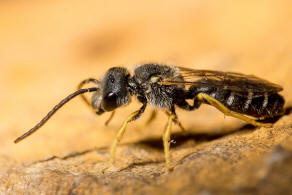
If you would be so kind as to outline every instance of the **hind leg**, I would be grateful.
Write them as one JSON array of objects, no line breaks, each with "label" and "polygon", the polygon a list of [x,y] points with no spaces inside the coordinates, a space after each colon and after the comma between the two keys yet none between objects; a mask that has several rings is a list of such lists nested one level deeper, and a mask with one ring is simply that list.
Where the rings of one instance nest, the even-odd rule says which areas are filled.
[{"label": "hind leg", "polygon": [[272,126],[271,124],[263,123],[257,121],[252,118],[245,115],[234,112],[229,109],[220,102],[214,98],[205,93],[199,93],[195,96],[194,100],[193,105],[188,104],[188,102],[184,101],[180,102],[178,105],[180,108],[191,111],[192,110],[198,109],[203,102],[207,103],[213,106],[223,113],[223,114],[237,118],[255,126],[271,127]]},{"label": "hind leg", "polygon": [[269,124],[263,123],[258,122],[252,118],[249,117],[242,114],[237,113],[232,111],[226,107],[220,102],[214,98],[213,98],[207,94],[203,93],[199,93],[196,97],[200,102],[205,101],[216,108],[223,113],[228,116],[231,116],[237,118],[255,126],[271,127],[273,125]]}]

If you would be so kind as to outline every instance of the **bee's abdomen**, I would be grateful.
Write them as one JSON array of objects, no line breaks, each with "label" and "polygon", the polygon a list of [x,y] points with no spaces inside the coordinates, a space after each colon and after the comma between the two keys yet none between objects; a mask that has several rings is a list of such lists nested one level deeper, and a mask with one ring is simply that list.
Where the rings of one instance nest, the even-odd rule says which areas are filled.
[{"label": "bee's abdomen", "polygon": [[260,94],[255,94],[252,92],[247,92],[247,94],[242,94],[236,93],[231,90],[214,89],[214,90],[209,92],[209,95],[217,100],[223,104],[229,109],[235,112],[244,114],[260,118],[272,118],[279,115],[283,114],[284,98],[277,93],[270,94],[266,93]]}]

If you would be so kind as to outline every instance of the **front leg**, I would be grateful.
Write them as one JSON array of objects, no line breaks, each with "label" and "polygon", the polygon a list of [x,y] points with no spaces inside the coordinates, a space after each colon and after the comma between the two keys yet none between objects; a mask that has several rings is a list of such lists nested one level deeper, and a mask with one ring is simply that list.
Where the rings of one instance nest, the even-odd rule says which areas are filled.
[{"label": "front leg", "polygon": [[103,172],[107,170],[107,169],[111,167],[113,163],[115,158],[116,148],[117,146],[120,142],[124,134],[128,123],[132,121],[137,120],[145,110],[147,104],[144,102],[142,107],[138,110],[132,113],[125,119],[120,128],[112,144],[110,151],[110,159],[107,166],[101,171]]}]

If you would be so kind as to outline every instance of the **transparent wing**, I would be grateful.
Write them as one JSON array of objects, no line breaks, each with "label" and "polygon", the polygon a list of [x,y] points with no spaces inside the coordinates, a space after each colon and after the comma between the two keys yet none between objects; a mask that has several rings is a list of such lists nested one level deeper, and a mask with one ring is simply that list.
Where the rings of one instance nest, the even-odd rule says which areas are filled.
[{"label": "transparent wing", "polygon": [[[238,73],[230,72],[225,72],[206,70],[196,70],[182,67],[178,67],[179,71],[176,77],[172,78],[167,78],[162,81],[161,80],[161,84],[168,85],[181,85],[203,87],[211,87],[226,90],[231,90],[238,93],[242,94],[246,94],[250,92],[263,95],[265,93],[271,94],[272,93],[276,93],[282,90],[282,87],[278,85],[251,75],[246,75]],[[178,79],[178,77],[182,77],[182,79]]]}]

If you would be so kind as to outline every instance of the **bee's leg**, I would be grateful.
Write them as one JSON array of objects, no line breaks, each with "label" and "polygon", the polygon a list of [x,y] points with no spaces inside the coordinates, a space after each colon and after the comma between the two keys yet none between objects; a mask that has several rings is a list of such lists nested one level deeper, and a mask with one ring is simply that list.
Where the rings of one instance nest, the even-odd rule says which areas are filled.
[{"label": "bee's leg", "polygon": [[171,171],[172,169],[170,165],[170,155],[169,151],[170,145],[170,141],[169,143],[171,134],[172,123],[175,118],[175,116],[176,115],[172,114],[170,115],[169,116],[168,121],[166,125],[165,129],[163,133],[163,135],[162,139],[163,137],[164,153],[165,155],[166,167],[168,171]]},{"label": "bee's leg", "polygon": [[[198,100],[196,97],[191,99],[193,99],[193,105],[190,105],[186,100],[182,100],[178,103],[176,105],[181,108],[185,110],[191,111],[199,108],[202,103],[202,101]],[[186,133],[187,132],[178,120],[177,116],[174,111],[174,113],[176,117],[174,122],[182,129],[182,131]]]},{"label": "bee's leg", "polygon": [[144,103],[142,107],[138,110],[130,114],[122,124],[111,146],[110,153],[110,159],[107,166],[101,171],[103,172],[112,166],[113,162],[114,162],[116,149],[117,146],[121,140],[124,134],[128,123],[137,119],[138,119],[145,110],[146,106],[146,103]]},{"label": "bee's leg", "polygon": [[147,126],[151,124],[157,116],[157,111],[156,110],[152,110],[151,113],[150,117],[148,119],[145,124],[145,126]]},{"label": "bee's leg", "polygon": [[[172,113],[174,116],[173,122],[180,127],[181,130],[185,133],[187,133],[187,131],[183,126],[179,120],[175,111],[174,109]],[[171,115],[171,113],[167,111],[164,112],[169,116]]]},{"label": "bee's leg", "polygon": [[271,127],[271,124],[257,122],[257,121],[253,119],[242,114],[237,113],[230,110],[217,100],[213,98],[207,94],[203,93],[199,93],[196,97],[195,99],[200,100],[198,101],[202,101],[204,100],[208,103],[216,108],[225,114],[225,115],[234,117],[242,120],[246,122],[255,126]]},{"label": "bee's leg", "polygon": [[201,106],[202,102],[202,101],[197,98],[197,95],[196,97],[191,99],[193,99],[193,105],[190,105],[187,101],[183,100],[176,105],[183,109],[189,111],[191,111],[197,109]]},{"label": "bee's leg", "polygon": [[[148,126],[151,122],[152,124],[153,120],[157,117],[157,112],[156,110],[152,110],[151,114],[148,120],[146,121],[145,126]],[[176,116],[175,117],[173,120],[174,123],[179,126],[181,130],[185,133],[188,131],[183,127],[183,126],[180,121],[179,121],[176,113],[172,113]],[[172,115],[167,111],[164,112],[168,115],[166,116],[168,116]]]},{"label": "bee's leg", "polygon": [[[80,82],[77,88],[77,90],[83,89],[82,88],[85,84],[92,83],[97,84],[95,85],[100,85],[100,81],[96,80],[98,79],[91,78],[87,78],[89,79],[86,79]],[[84,94],[81,94],[82,101],[83,100],[86,104],[87,106],[95,112],[95,111],[92,107],[91,103],[90,102],[86,97]]]},{"label": "bee's leg", "polygon": [[115,113],[115,111],[112,111],[110,116],[105,123],[105,126],[107,126],[113,118]]}]

